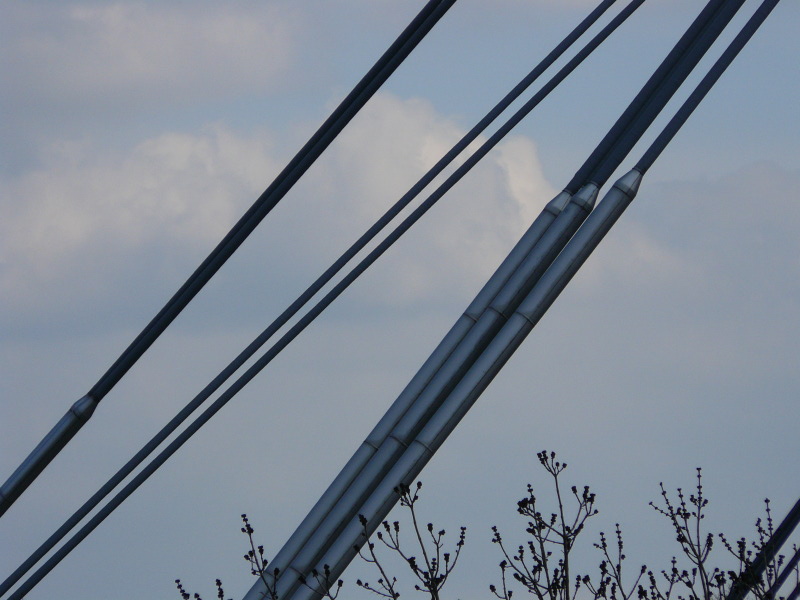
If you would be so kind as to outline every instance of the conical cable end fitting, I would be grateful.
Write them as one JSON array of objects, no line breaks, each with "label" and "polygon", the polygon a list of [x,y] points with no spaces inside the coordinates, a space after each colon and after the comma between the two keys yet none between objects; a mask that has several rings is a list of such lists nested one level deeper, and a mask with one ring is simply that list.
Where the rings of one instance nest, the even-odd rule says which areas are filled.
[{"label": "conical cable end fitting", "polygon": [[582,208],[587,212],[591,212],[596,202],[600,188],[595,183],[588,183],[581,188],[577,193],[573,195],[571,201]]},{"label": "conical cable end fitting", "polygon": [[572,197],[570,193],[566,191],[562,191],[556,196],[545,206],[544,210],[549,212],[556,216],[560,214],[567,205]]},{"label": "conical cable end fitting", "polygon": [[80,399],[70,408],[70,412],[81,421],[84,423],[90,419],[96,408],[98,403],[95,399],[88,395],[86,395]]},{"label": "conical cable end fitting", "polygon": [[637,194],[643,177],[642,173],[635,169],[633,169],[624,175],[616,181],[613,187],[618,189],[628,196],[632,200]]}]

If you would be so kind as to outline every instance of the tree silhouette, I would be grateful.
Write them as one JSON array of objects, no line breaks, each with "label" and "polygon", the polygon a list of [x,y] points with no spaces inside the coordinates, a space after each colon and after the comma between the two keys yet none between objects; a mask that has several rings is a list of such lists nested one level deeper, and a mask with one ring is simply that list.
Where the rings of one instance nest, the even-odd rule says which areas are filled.
[{"label": "tree silhouette", "polygon": [[[567,465],[552,451],[541,451],[536,457],[552,483],[551,498],[545,498],[528,483],[525,495],[516,503],[516,512],[525,518],[525,541],[510,546],[496,525],[492,527],[492,541],[500,549],[500,583],[489,585],[489,592],[501,600],[510,600],[522,590],[540,600],[725,600],[735,590],[751,594],[757,600],[796,600],[800,594],[800,552],[795,544],[790,561],[781,553],[768,562],[763,575],[753,576],[753,562],[770,540],[775,530],[770,501],[765,499],[765,517],[755,520],[756,535],[751,541],[743,537],[732,541],[725,534],[708,532],[704,526],[709,499],[705,496],[701,468],[696,470],[694,490],[688,495],[679,487],[672,496],[661,483],[660,501],[650,503],[656,514],[669,521],[678,547],[667,568],[653,570],[642,564],[628,577],[622,528],[618,523],[610,536],[601,530],[596,542],[586,542],[586,522],[598,515],[597,498],[588,486],[565,486],[562,481]],[[442,589],[454,571],[466,541],[466,530],[463,526],[450,552],[446,550],[446,531],[420,520],[418,505],[422,484],[418,482],[412,489],[406,486],[395,488],[401,507],[407,511],[408,523],[387,520],[359,552],[361,559],[376,569],[375,582],[357,579],[356,586],[372,595],[393,600],[400,598],[404,579],[389,572],[385,553],[394,554],[411,574],[412,589],[434,600],[440,600]],[[275,586],[282,574],[278,569],[271,571],[263,547],[254,541],[254,530],[247,516],[243,514],[241,531],[247,536],[249,548],[244,556],[253,575],[265,581],[268,600],[279,600]],[[334,580],[326,565],[321,573],[312,571],[313,582],[300,577],[300,583],[316,590],[325,590],[323,598],[335,600],[342,588],[343,580]],[[573,552],[579,543],[591,544],[600,554],[600,563],[591,573],[574,564]],[[201,595],[187,592],[179,579],[175,581],[182,600],[202,600]],[[791,576],[794,589],[786,596],[775,595]],[[221,580],[216,579],[217,599],[226,600]],[[409,540],[401,539],[401,530],[410,530]],[[367,532],[367,520],[359,515],[362,526]]]}]

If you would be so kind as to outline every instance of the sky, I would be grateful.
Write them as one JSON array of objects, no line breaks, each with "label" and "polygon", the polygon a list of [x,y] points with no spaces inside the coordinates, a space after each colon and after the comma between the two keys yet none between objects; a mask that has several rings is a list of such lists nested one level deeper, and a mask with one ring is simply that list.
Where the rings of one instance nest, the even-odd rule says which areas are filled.
[{"label": "sky", "polygon": [[[799,497],[800,354],[800,151],[797,144],[800,4],[783,1],[645,178],[640,195],[422,474],[422,516],[453,533],[467,525],[467,546],[447,591],[450,598],[486,597],[501,558],[490,540],[493,523],[521,541],[524,525],[514,513],[529,481],[547,497],[548,483],[535,452],[554,449],[568,464],[566,482],[592,486],[600,509],[585,542],[621,523],[633,571],[642,561],[661,569],[677,549],[668,527],[648,505],[664,486],[691,488],[698,465],[703,468],[710,531],[748,536],[767,496],[780,517]],[[378,0],[227,2],[11,2],[0,6],[0,394],[0,478],[5,479],[75,400],[85,394],[419,10],[423,2]],[[212,598],[217,577],[235,599],[251,587],[238,515],[247,512],[269,554],[276,552],[546,202],[566,184],[704,3],[686,0],[648,0],[633,17],[392,249],[28,596],[92,599],[178,598],[173,580]],[[0,571],[8,574],[252,339],[586,14],[595,2],[580,0],[460,0],[206,288],[101,404],[87,426],[0,521]],[[352,583],[366,571],[358,565],[346,573],[345,598],[368,597]],[[665,119],[661,118],[618,173],[631,167]],[[599,559],[590,548],[578,555],[588,571]],[[740,26],[757,5],[750,0],[733,24]],[[718,44],[700,69],[720,53]]]}]

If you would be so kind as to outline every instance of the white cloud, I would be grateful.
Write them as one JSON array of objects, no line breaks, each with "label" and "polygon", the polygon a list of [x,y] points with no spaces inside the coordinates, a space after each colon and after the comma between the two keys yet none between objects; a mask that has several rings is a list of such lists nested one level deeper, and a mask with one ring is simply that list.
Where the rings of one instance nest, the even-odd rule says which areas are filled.
[{"label": "white cloud", "polygon": [[691,257],[684,255],[679,248],[671,247],[658,240],[648,228],[641,223],[634,221],[611,231],[602,242],[601,248],[591,257],[580,271],[581,275],[576,282],[579,287],[589,286],[591,288],[602,285],[621,285],[631,289],[641,286],[643,282],[660,287],[668,286],[678,281],[695,281],[702,273],[701,269],[693,263]]},{"label": "white cloud", "polygon": [[225,96],[242,89],[261,89],[287,69],[291,61],[293,41],[290,12],[280,11],[273,6],[224,5],[205,2],[188,12],[160,3],[118,2],[110,4],[31,5],[27,3],[13,3],[5,8],[3,32],[5,52],[9,55],[1,64],[2,78],[9,86],[6,92],[39,104],[48,100],[63,103],[79,102],[85,105],[96,105],[112,100],[125,103],[140,102],[189,101],[194,93],[206,98]]},{"label": "white cloud", "polygon": [[[515,137],[501,144],[433,208],[389,257],[367,293],[370,303],[408,306],[422,300],[442,299],[452,293],[475,291],[515,242],[535,215],[555,193],[542,174],[534,143],[527,138]],[[351,221],[356,214],[362,218],[362,229],[396,200],[465,133],[452,122],[438,114],[428,102],[418,99],[402,100],[387,94],[378,94],[332,149],[333,157],[319,174],[312,175],[313,184],[321,195],[324,191],[333,196],[336,207],[324,222],[318,223],[321,231],[333,222]],[[345,243],[332,226],[330,235],[341,245]],[[433,186],[419,197],[426,199]]]},{"label": "white cloud", "polygon": [[[272,177],[277,169],[263,141],[241,138],[220,126],[195,135],[169,133],[144,141],[124,156],[106,156],[93,148],[75,144],[59,144],[50,150],[47,164],[22,176],[1,181],[4,217],[0,226],[2,264],[0,288],[7,304],[6,316],[13,321],[17,310],[26,313],[34,306],[46,312],[60,309],[71,296],[80,295],[82,304],[125,303],[122,282],[135,278],[139,290],[150,289],[159,274],[192,269],[188,261],[213,247],[239,217],[245,205],[262,191],[261,186]],[[97,300],[85,297],[97,294]]]},{"label": "white cloud", "polygon": [[555,193],[554,189],[547,183],[540,165],[536,147],[530,139],[520,136],[509,138],[498,150],[497,162],[505,174],[509,192],[511,196],[517,204],[522,222],[531,222],[539,212],[541,198],[550,198]]},{"label": "white cloud", "polygon": [[[121,302],[118,282],[139,278],[139,289],[154,287],[160,274],[188,274],[262,191],[280,168],[268,136],[245,137],[218,126],[193,134],[167,133],[144,141],[122,156],[107,156],[84,144],[65,143],[52,146],[45,166],[2,182],[5,214],[1,225],[4,262],[0,283],[10,308],[26,312],[31,305],[63,304],[63,294],[75,293],[70,281],[85,279],[98,297],[93,302]],[[267,218],[267,229],[248,256],[291,255],[301,281],[307,283],[432,165],[463,133],[425,101],[380,94],[364,110],[282,206],[280,216]],[[448,208],[436,208],[409,234],[410,240],[388,256],[360,302],[378,306],[388,303],[404,306],[426,299],[444,298],[454,291],[471,291],[484,280],[553,192],[540,171],[534,143],[517,137],[503,145],[441,201]],[[269,277],[286,276],[285,269]]]}]

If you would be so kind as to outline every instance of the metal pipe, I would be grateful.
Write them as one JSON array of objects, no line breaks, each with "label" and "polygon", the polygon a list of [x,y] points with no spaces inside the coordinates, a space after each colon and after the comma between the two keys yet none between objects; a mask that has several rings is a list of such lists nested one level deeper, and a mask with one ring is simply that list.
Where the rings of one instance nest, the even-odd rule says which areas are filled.
[{"label": "metal pipe", "polygon": [[[362,447],[374,449],[372,455],[320,524],[313,531],[311,536],[287,566],[273,560],[272,565],[284,571],[287,567],[299,574],[307,574],[315,565],[319,557],[334,542],[344,524],[357,516],[358,508],[372,492],[455,386],[502,327],[506,320],[524,297],[522,290],[529,291],[572,236],[591,210],[597,195],[596,186],[588,186],[577,193],[553,222],[512,276],[460,342],[451,352],[424,388],[413,396],[402,393],[393,406],[403,406],[405,410],[389,434],[380,439],[370,436]],[[297,584],[295,578],[285,578],[277,584],[278,593],[283,597],[290,595]],[[459,321],[470,318],[465,314]]]},{"label": "metal pipe", "polygon": [[776,6],[780,0],[767,0],[759,7],[698,85],[644,154],[635,167],[640,173],[646,173],[712,88]]},{"label": "metal pipe", "polygon": [[562,193],[549,203],[543,212],[534,222],[476,297],[466,312],[461,316],[397,398],[317,502],[270,564],[283,570],[288,569],[292,560],[315,532],[319,531],[329,513],[376,453],[396,425],[458,345],[468,333],[502,286],[527,255],[549,225],[561,211],[570,197]]},{"label": "metal pipe", "polygon": [[[28,571],[140,464],[244,363],[354,256],[397,214],[494,120],[595,21],[606,11],[615,0],[605,0],[516,86],[422,178],[287,309],[155,436],[0,585],[0,594],[4,593]],[[434,203],[476,164],[511,128],[507,123],[505,128],[493,135],[482,147],[482,154],[472,157],[461,167],[426,201],[427,206],[418,210],[395,231],[393,240],[397,239]],[[516,113],[517,122],[547,95],[541,92]],[[559,73],[563,77],[576,67],[590,51],[585,48]],[[554,215],[563,207],[569,197],[561,193],[546,209]],[[389,246],[383,245],[362,263],[363,267],[349,281],[353,280],[364,270]],[[102,519],[86,526],[76,537],[82,540]],[[532,245],[535,240],[531,237],[539,230],[533,226],[523,240]],[[513,268],[508,260],[501,267],[501,274],[510,274]],[[349,284],[345,284],[327,303],[324,299],[319,313]],[[354,463],[346,472],[358,467]],[[364,452],[357,452],[357,460]],[[331,489],[338,489],[335,481]],[[629,6],[627,15],[634,11]]]},{"label": "metal pipe", "polygon": [[[489,346],[462,379],[395,463],[392,469],[362,506],[360,513],[368,520],[365,528],[358,519],[351,518],[343,525],[341,533],[334,543],[312,568],[320,569],[327,564],[333,578],[337,578],[396,502],[398,485],[411,483],[555,300],[567,284],[637,195],[643,174],[635,168],[618,180],[533,289]],[[799,500],[752,566],[756,577],[772,558],[800,519]],[[766,15],[759,9],[731,45],[734,49],[762,23]],[[300,589],[291,599],[298,600],[315,596],[314,590]],[[731,63],[727,49],[720,59],[723,69]],[[673,134],[685,121],[684,117],[676,127],[672,122],[668,126]],[[768,11],[772,0],[766,0],[762,8]],[[686,104],[695,102],[694,93]]]},{"label": "metal pipe", "polygon": [[[392,232],[291,328],[214,402],[139,473],[18,588],[8,600],[19,600],[29,591],[86,537],[154,472],[267,365],[359,276],[418,220],[481,159],[547,95],[542,90],[527,102],[452,174]],[[545,88],[552,89],[554,80],[564,77],[580,63],[573,58]],[[7,583],[22,570],[22,566],[2,586],[14,585]],[[611,30],[607,26],[600,35],[609,35]],[[617,18],[614,22],[618,26],[622,21]],[[640,4],[644,0],[634,0]]]},{"label": "metal pipe", "polygon": [[[401,452],[402,438],[404,437],[401,431],[395,441],[388,444],[389,450],[387,450],[390,456],[395,454]],[[418,406],[414,407],[419,417],[415,420],[411,418],[410,422],[415,424],[425,420],[425,415],[420,413],[430,409],[429,405],[422,403]],[[330,530],[334,527],[320,528],[318,522],[313,523],[317,538],[324,535],[331,536]],[[362,447],[357,454],[356,458],[361,461],[366,461],[372,452],[366,447]],[[462,365],[456,368],[462,369],[469,365],[469,357],[462,354],[457,356],[463,361],[467,361],[462,363],[455,359],[451,364]],[[310,543],[311,550],[307,550],[303,556],[307,555],[311,552],[316,552],[320,547],[324,547],[326,542],[319,542],[316,544]],[[349,501],[351,505],[356,502],[355,498],[359,497],[364,493],[363,489],[358,492],[352,490],[348,491],[349,495],[352,491],[351,497]],[[382,474],[381,467],[376,467],[373,465],[370,470],[374,481]],[[346,517],[347,512],[337,511],[335,514],[336,518],[331,517],[333,522],[337,523],[341,517]],[[451,376],[445,380],[451,382],[458,380],[458,373],[453,373],[451,368],[451,373],[446,373]],[[299,565],[292,565],[292,567],[302,571],[304,567],[303,563],[308,561],[301,560]],[[368,439],[365,445],[373,448],[377,447],[374,441]],[[293,551],[299,545],[295,542],[294,537],[289,541]],[[494,332],[490,329],[484,332],[487,337],[483,339],[489,339]],[[337,488],[337,493],[343,493],[343,486],[339,485]],[[391,458],[385,462],[381,463],[384,466],[391,463]],[[345,472],[349,475],[354,470],[346,468]],[[472,347],[471,349],[474,353],[477,347]],[[429,379],[426,375],[425,380]],[[342,483],[338,481],[334,483]],[[352,511],[350,511],[351,515],[352,518]]]},{"label": "metal pipe", "polygon": [[[204,261],[91,389],[86,396],[96,405],[116,384],[228,259],[364,105],[457,0],[430,0],[420,12],[284,169]],[[49,432],[2,487],[4,495],[0,497],[0,517],[6,511],[87,421],[93,411],[88,411],[84,419],[61,421]]]},{"label": "metal pipe", "polygon": [[708,22],[702,32],[689,47],[679,62],[673,66],[669,75],[651,98],[642,108],[636,118],[622,133],[613,148],[592,173],[590,180],[602,186],[619,166],[652,123],[733,18],[744,3],[744,0],[729,0],[718,10],[714,18]]},{"label": "metal pipe", "polygon": [[[396,487],[401,484],[410,485],[418,474],[528,334],[536,322],[535,313],[544,312],[543,301],[551,303],[572,275],[635,196],[641,176],[634,171],[620,179],[598,205],[532,291],[449,395],[441,406],[411,442],[361,507],[359,514],[367,518],[367,533],[371,534],[397,502]],[[327,564],[334,578],[340,575],[366,540],[363,534],[364,528],[357,517],[343,524],[342,531],[330,548],[312,567],[320,570]],[[285,599],[300,600],[316,597],[314,590],[299,587],[293,595],[281,595]],[[556,294],[543,294],[540,289],[556,290]],[[244,599],[251,600],[249,593]]]},{"label": "metal pipe", "polygon": [[[619,179],[533,289],[489,346],[462,379],[412,442],[402,444],[406,448],[389,472],[361,507],[361,514],[367,518],[367,536],[376,528],[397,501],[396,487],[400,484],[410,485],[414,479],[520,344],[635,197],[641,183],[642,173],[634,169]],[[352,518],[343,525],[340,535],[313,567],[320,570],[327,564],[334,579],[338,577],[364,542],[364,528],[359,519]],[[769,552],[765,549],[755,562],[769,562],[800,519],[800,500],[779,527],[769,544],[772,548]],[[307,588],[298,588],[291,600],[316,597],[316,592]],[[306,574],[311,570],[307,566],[300,574]],[[763,19],[757,13],[752,19]],[[760,566],[754,563],[754,570]],[[765,5],[773,0],[766,0]]]},{"label": "metal pipe", "polygon": [[[452,346],[471,328],[470,321],[474,321],[482,311],[477,308],[495,293],[491,285],[484,288],[472,305],[451,330],[432,356],[424,365],[368,438],[357,451],[278,554],[273,560],[272,565],[282,570],[292,567],[292,557],[301,551],[311,534],[321,535],[322,530],[329,531],[331,527],[323,528],[321,524],[327,518],[335,524],[341,519],[327,516],[342,495],[349,492],[348,487],[370,461],[381,444],[386,443],[386,438],[394,423],[406,412],[421,388],[427,383],[444,359],[450,356]],[[529,110],[548,93],[642,4],[643,0],[634,0],[607,26],[534,97],[522,109]],[[265,591],[257,589],[264,582],[257,582],[247,597],[260,597]],[[569,199],[569,194],[562,193],[550,204],[562,203]],[[516,114],[512,124],[518,122],[519,118]]]},{"label": "metal pipe", "polygon": [[36,447],[31,454],[12,474],[0,488],[0,517],[8,509],[25,489],[72,438],[91,416],[97,406],[97,402],[89,396],[84,396],[75,403]]}]

